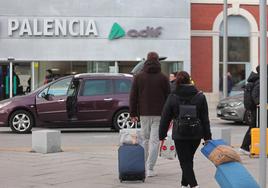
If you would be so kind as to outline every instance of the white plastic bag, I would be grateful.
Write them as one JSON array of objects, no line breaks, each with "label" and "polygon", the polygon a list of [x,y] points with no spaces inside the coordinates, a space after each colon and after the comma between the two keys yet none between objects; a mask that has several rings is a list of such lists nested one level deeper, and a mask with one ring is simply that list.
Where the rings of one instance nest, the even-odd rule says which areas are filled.
[{"label": "white plastic bag", "polygon": [[160,143],[160,151],[159,156],[165,159],[169,159],[171,160],[175,159],[177,154],[176,153],[175,143],[174,142],[172,138],[172,131],[173,125],[171,121],[171,124],[167,133],[167,136],[165,140]]}]

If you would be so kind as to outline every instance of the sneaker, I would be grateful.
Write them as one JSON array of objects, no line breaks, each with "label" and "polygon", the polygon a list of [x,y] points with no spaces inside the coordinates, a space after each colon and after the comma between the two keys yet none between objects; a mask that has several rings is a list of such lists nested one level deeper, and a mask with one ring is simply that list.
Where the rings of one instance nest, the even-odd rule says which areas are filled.
[{"label": "sneaker", "polygon": [[244,149],[240,148],[239,149],[239,153],[243,155],[250,155],[250,152]]},{"label": "sneaker", "polygon": [[158,175],[152,170],[148,170],[147,173],[147,177],[153,177]]}]

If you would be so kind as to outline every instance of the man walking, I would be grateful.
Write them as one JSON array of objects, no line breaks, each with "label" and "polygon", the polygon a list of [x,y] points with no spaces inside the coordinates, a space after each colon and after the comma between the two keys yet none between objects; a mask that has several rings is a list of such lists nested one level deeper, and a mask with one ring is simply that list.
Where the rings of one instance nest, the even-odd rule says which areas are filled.
[{"label": "man walking", "polygon": [[162,109],[164,105],[170,91],[170,87],[168,78],[163,74],[161,72],[161,67],[159,61],[159,55],[155,52],[149,52],[143,68],[141,72],[135,76],[132,86],[130,96],[130,114],[132,122],[138,121],[138,117],[140,117],[141,129],[141,134],[143,139],[143,143],[145,154],[147,176],[150,177],[156,176],[156,174],[153,170],[157,160],[159,148],[159,127]]}]

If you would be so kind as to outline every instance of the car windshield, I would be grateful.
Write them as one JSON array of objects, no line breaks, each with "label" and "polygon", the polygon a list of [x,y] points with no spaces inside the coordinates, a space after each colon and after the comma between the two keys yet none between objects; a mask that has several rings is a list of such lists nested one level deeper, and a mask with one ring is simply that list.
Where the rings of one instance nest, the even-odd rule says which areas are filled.
[{"label": "car windshield", "polygon": [[144,59],[141,61],[132,69],[131,74],[135,75],[136,74],[140,72],[143,68],[144,67],[145,59]]},{"label": "car windshield", "polygon": [[238,91],[243,90],[244,87],[246,82],[245,80],[246,79],[242,80],[237,83],[233,86],[232,90]]}]

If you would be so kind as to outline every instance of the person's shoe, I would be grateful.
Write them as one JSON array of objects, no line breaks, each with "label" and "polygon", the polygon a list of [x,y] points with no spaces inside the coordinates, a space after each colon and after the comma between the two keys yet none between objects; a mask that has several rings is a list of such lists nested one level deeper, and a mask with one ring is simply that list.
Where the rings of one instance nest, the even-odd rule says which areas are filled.
[{"label": "person's shoe", "polygon": [[147,177],[153,177],[158,175],[152,170],[148,170],[147,173]]},{"label": "person's shoe", "polygon": [[250,152],[244,149],[240,148],[239,149],[239,153],[243,155],[250,155]]}]

